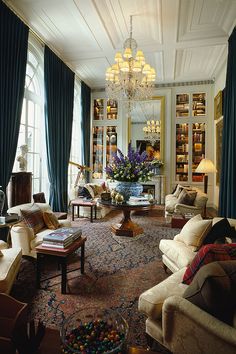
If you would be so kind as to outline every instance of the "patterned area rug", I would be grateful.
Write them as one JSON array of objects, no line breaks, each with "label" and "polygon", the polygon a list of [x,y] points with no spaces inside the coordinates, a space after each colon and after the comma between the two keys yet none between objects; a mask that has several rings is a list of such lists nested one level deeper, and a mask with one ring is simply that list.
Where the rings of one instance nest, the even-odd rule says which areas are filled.
[{"label": "patterned area rug", "polygon": [[[82,227],[83,235],[87,236],[85,251],[85,274],[81,275],[79,270],[71,271],[79,266],[80,251],[72,256],[69,263],[68,284],[67,295],[62,295],[60,291],[60,275],[56,264],[50,259],[45,260],[43,275],[47,280],[42,281],[40,290],[36,289],[35,282],[36,277],[35,268],[35,261],[31,258],[23,258],[19,275],[14,284],[11,295],[22,301],[30,303],[30,316],[44,321],[48,327],[59,328],[64,318],[75,311],[85,308],[95,307],[116,309],[128,322],[130,328],[128,342],[133,345],[146,346],[145,327],[145,317],[137,311],[138,296],[144,291],[160,282],[167,277],[161,265],[161,254],[159,250],[159,241],[163,238],[171,239],[178,233],[178,229],[171,229],[164,223],[164,218],[155,216],[132,216],[135,222],[141,225],[144,230],[143,234],[134,238],[127,238],[114,236],[111,231],[111,224],[119,222],[123,215],[112,212],[101,220],[96,220],[92,223],[87,219],[77,219],[72,225]],[[164,353],[169,352],[158,345],[158,350]]]}]

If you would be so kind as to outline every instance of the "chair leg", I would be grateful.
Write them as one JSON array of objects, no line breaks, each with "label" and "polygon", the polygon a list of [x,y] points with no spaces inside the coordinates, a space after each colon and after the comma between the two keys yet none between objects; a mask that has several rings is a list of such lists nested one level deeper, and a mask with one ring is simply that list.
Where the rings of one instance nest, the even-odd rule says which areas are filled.
[{"label": "chair leg", "polygon": [[154,340],[149,334],[145,333],[147,342],[148,350],[151,350],[153,345]]},{"label": "chair leg", "polygon": [[162,262],[162,266],[165,272],[166,274],[167,272],[167,266],[163,263],[165,262]]}]

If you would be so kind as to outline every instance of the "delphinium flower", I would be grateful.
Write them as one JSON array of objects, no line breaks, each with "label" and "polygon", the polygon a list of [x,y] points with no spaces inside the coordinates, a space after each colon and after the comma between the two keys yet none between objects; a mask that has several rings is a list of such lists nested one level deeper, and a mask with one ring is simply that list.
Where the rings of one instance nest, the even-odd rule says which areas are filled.
[{"label": "delphinium flower", "polygon": [[153,175],[152,169],[153,167],[150,160],[148,162],[148,156],[145,150],[141,155],[139,150],[135,151],[131,146],[129,143],[128,149],[128,153],[126,157],[118,148],[117,152],[113,154],[112,161],[105,169],[108,178],[112,180],[130,182],[144,182],[150,180]]}]

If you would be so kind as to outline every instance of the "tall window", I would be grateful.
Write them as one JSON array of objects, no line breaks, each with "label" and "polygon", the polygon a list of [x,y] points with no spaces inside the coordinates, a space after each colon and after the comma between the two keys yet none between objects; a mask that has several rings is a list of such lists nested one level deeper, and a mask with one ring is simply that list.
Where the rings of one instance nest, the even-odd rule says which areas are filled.
[{"label": "tall window", "polygon": [[[73,120],[72,135],[71,147],[70,156],[70,161],[81,164],[82,163],[81,142],[82,137],[81,136],[81,82],[77,79],[75,79],[74,102]],[[71,192],[73,189],[76,179],[78,173],[78,169],[75,165],[69,164],[68,175],[68,188],[70,196],[73,197]]]},{"label": "tall window", "polygon": [[[27,162],[27,171],[32,172],[32,190],[34,194],[42,190],[42,157],[44,148],[42,142],[45,142],[44,133],[43,99],[43,66],[42,51],[41,47],[32,36],[29,39],[28,55],[26,72],[25,89],[22,111],[19,138],[18,140],[17,157],[20,153],[20,146],[27,144],[28,152],[26,156]],[[14,167],[14,171],[19,171],[19,165],[16,160]]]}]

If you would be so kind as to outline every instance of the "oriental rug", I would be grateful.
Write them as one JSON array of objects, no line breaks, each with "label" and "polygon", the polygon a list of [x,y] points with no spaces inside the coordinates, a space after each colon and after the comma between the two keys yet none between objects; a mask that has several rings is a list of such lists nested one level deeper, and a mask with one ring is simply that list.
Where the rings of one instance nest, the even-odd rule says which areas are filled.
[{"label": "oriental rug", "polygon": [[[132,218],[143,227],[144,233],[138,237],[119,240],[119,237],[114,237],[111,231],[111,224],[119,222],[122,216],[116,212],[111,212],[104,219],[96,220],[92,223],[87,219],[76,219],[71,225],[81,227],[83,236],[87,236],[85,248],[85,274],[81,275],[79,270],[69,272],[67,276],[68,280],[67,294],[63,295],[60,290],[60,274],[55,263],[49,259],[45,260],[42,278],[46,277],[48,279],[41,282],[41,289],[36,289],[36,269],[35,259],[23,257],[19,275],[13,286],[11,295],[21,301],[29,303],[30,307],[30,318],[41,319],[48,327],[59,328],[64,318],[78,310],[91,307],[110,308],[120,313],[127,321],[129,325],[129,332],[128,343],[134,345],[145,347],[147,345],[145,333],[145,317],[138,310],[138,298],[141,293],[165,279],[167,275],[161,267],[161,254],[159,250],[159,241],[163,238],[171,239],[178,233],[179,229],[172,229],[165,224],[164,218],[156,216],[143,216],[133,215]],[[74,254],[69,261],[68,269],[71,270],[79,266],[80,251],[78,254]],[[158,350],[164,353],[169,353],[165,349],[158,346]]]}]

